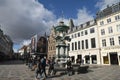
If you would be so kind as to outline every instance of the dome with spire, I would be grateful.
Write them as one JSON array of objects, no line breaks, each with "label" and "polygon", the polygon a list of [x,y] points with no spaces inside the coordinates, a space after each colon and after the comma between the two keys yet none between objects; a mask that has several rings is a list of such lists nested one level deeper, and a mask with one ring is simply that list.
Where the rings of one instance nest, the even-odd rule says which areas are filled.
[{"label": "dome with spire", "polygon": [[65,25],[63,21],[60,21],[58,26],[55,27],[55,31],[64,32],[68,30],[69,28],[69,26]]}]

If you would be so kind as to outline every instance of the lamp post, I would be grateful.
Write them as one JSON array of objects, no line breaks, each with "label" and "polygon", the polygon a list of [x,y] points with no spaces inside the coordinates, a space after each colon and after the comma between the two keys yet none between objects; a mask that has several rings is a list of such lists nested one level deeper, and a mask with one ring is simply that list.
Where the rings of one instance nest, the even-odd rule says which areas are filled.
[{"label": "lamp post", "polygon": [[89,52],[89,63],[92,64],[91,61],[92,63],[91,58],[91,54]]}]

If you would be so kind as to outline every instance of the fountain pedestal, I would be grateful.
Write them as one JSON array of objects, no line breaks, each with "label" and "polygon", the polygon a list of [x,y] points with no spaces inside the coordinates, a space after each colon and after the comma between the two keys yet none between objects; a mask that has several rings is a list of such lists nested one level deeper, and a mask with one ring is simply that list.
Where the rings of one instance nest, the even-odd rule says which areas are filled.
[{"label": "fountain pedestal", "polygon": [[64,22],[60,22],[60,24],[59,25],[55,27],[56,37],[55,36],[56,42],[56,60],[58,63],[59,64],[62,66],[64,66],[68,59],[69,54],[68,53],[68,47],[69,47],[66,43],[66,41],[70,41],[70,40],[69,36],[65,36],[65,35],[69,28],[68,26],[64,25]]}]

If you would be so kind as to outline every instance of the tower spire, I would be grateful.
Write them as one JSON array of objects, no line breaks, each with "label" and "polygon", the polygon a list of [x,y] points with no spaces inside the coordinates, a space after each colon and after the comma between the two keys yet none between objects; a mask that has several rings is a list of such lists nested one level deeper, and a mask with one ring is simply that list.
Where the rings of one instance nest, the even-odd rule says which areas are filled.
[{"label": "tower spire", "polygon": [[72,31],[74,27],[74,24],[72,19],[70,19],[69,24],[70,30]]}]

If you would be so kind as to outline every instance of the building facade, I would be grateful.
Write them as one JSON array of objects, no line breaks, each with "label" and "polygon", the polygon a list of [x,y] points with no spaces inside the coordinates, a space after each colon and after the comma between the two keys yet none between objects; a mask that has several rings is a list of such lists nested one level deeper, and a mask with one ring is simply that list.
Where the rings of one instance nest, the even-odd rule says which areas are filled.
[{"label": "building facade", "polygon": [[[71,42],[68,43],[69,47],[69,56],[71,56],[74,63],[75,61],[75,60],[79,58],[84,61],[84,64],[94,64],[111,65],[120,65],[120,2],[116,4],[111,5],[113,6],[108,6],[104,9],[98,12],[97,12],[95,20],[92,20],[80,25],[81,26],[76,27],[73,25],[73,21],[71,24],[70,22],[70,29],[67,35],[69,35],[71,38]],[[70,21],[71,23],[71,20]]]},{"label": "building facade", "polygon": [[13,53],[14,53],[13,50],[13,43],[11,39],[7,34],[6,36],[0,28],[0,60],[8,59],[12,59]]},{"label": "building facade", "polygon": [[116,3],[118,4],[114,4],[111,6],[107,6],[107,8],[103,10],[98,12],[97,15],[97,21],[98,27],[99,37],[101,52],[101,63],[104,65],[113,65],[111,64],[115,65],[113,64],[118,65],[120,65],[120,3]]},{"label": "building facade", "polygon": [[56,51],[56,45],[55,34],[54,27],[52,27],[51,30],[48,40],[48,58],[52,58],[55,57]]},{"label": "building facade", "polygon": [[[74,25],[73,30],[69,31],[68,35],[70,36],[71,40],[72,41],[68,43],[69,47],[69,55],[72,59],[73,62],[76,62],[76,59],[81,59],[79,60],[84,61],[84,64],[100,64],[100,58],[99,54],[100,56],[100,51],[98,39],[98,32],[97,32],[98,30],[96,22],[96,20],[92,20],[90,21],[85,23],[80,25],[81,26],[75,27]],[[71,20],[70,21],[71,23]]]},{"label": "building facade", "polygon": [[47,36],[48,37],[46,34],[46,32],[44,35],[40,35],[38,34],[34,35],[31,39],[31,44],[30,42],[31,46],[31,50],[30,55],[33,55],[42,57],[47,56],[48,52],[47,50],[48,46],[47,48],[48,44]]}]

